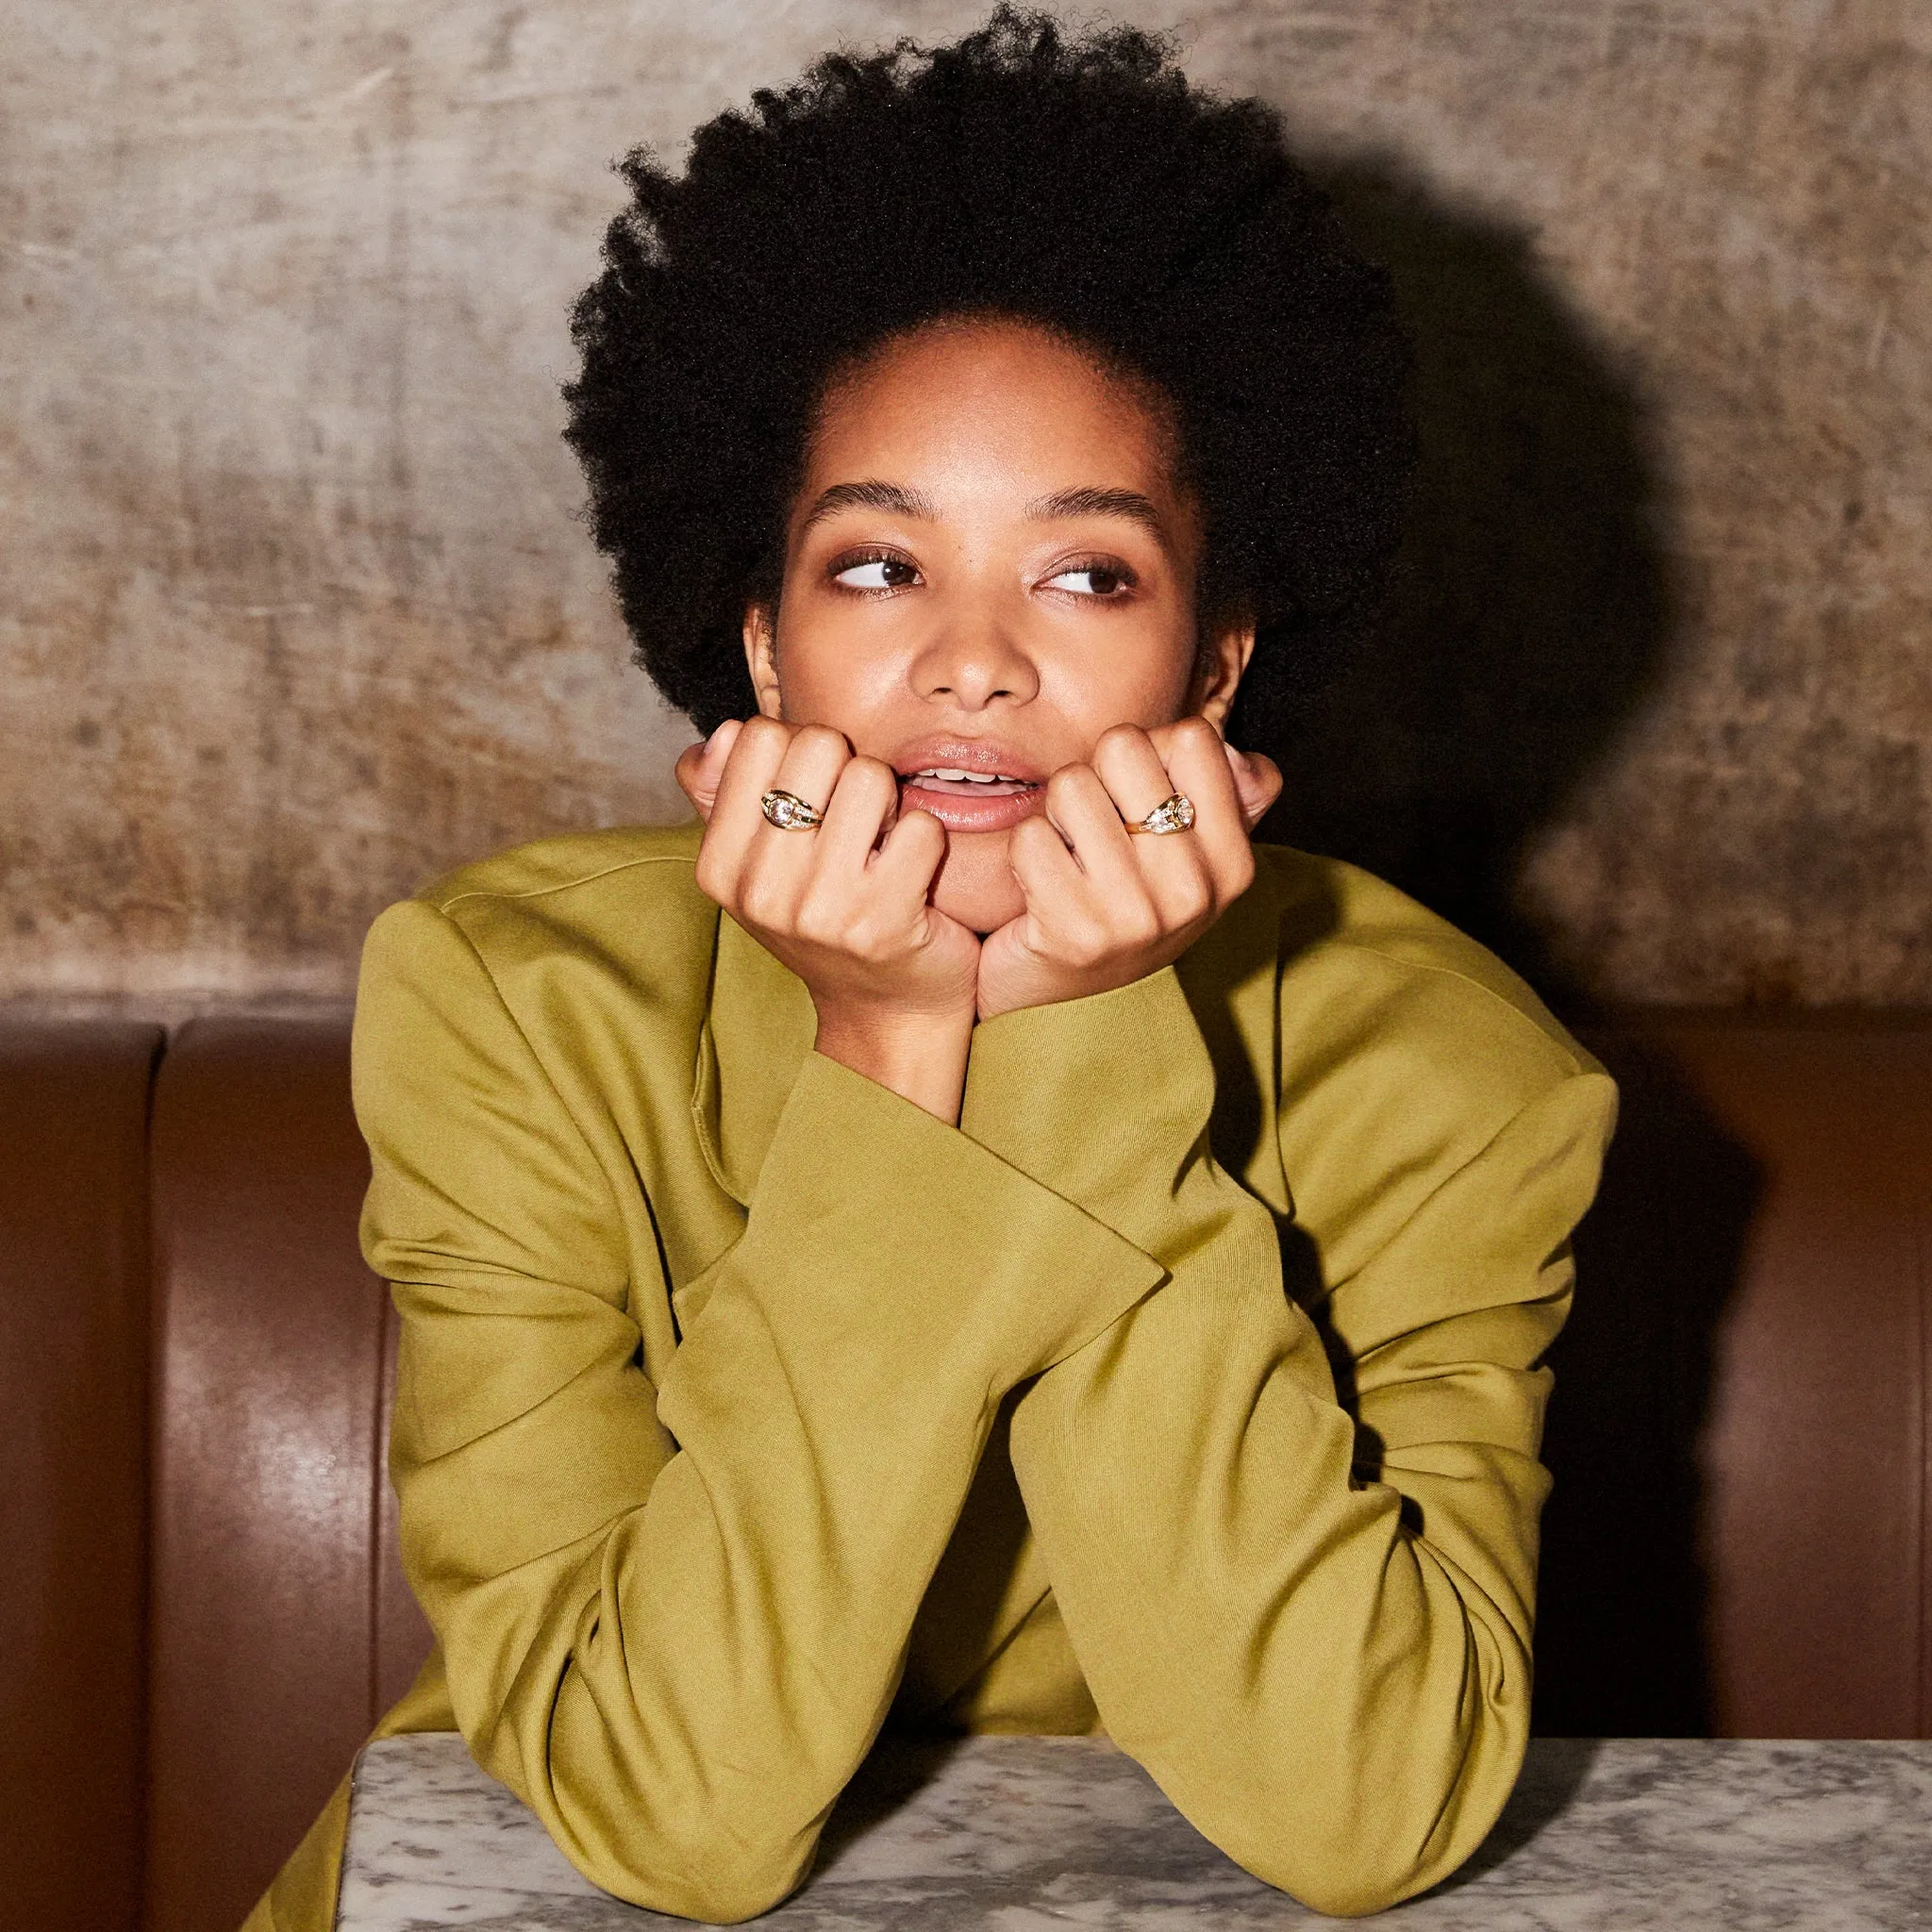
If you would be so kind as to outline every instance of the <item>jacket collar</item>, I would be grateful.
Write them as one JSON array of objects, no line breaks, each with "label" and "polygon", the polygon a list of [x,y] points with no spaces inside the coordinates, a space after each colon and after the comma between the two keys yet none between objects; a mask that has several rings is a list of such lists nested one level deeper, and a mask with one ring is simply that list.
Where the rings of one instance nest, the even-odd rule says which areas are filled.
[{"label": "jacket collar", "polygon": [[700,1035],[691,1108],[700,1144],[714,1178],[740,1206],[748,1206],[783,1110],[816,1034],[816,1015],[806,985],[725,914],[720,913],[707,1017]]}]

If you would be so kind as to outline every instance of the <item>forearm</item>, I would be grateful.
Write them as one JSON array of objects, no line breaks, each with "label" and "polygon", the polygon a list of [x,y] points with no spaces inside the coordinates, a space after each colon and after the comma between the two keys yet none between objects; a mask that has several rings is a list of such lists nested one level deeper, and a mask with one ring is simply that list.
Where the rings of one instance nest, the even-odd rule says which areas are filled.
[{"label": "forearm", "polygon": [[[531,1411],[444,1457],[404,1469],[406,1547],[444,1643],[458,1720],[482,1762],[527,1799],[578,1866],[608,1890],[658,1909],[730,1919],[770,1907],[802,1875],[823,1820],[888,1708],[912,1618],[956,1520],[1001,1395],[1089,1340],[1151,1282],[1154,1269],[1117,1237],[897,1097],[815,1055],[801,1075],[764,1166],[744,1238],[679,1300],[693,1315],[658,1397],[617,1345]],[[520,1523],[516,1549],[492,1535],[488,1575],[461,1555],[478,1538],[475,1511],[507,1512],[525,1469],[541,1466],[551,1521]],[[566,1462],[592,1488],[628,1464],[633,1492],[598,1522],[567,1521]],[[1058,1293],[1042,1295],[1036,1259],[1058,1260]],[[637,1468],[646,1426],[663,1434],[650,1471]]]},{"label": "forearm", "polygon": [[[1543,1378],[1529,1368],[1555,1331],[1569,1276],[1560,1239],[1588,1197],[1584,1153],[1551,1161],[1549,1132],[1532,1124],[1522,1160],[1501,1148],[1489,1196],[1481,1176],[1451,1180],[1354,1291],[1396,1312],[1351,1365],[1364,1433],[1338,1400],[1322,1336],[1283,1290],[1278,1235],[1271,1210],[1215,1165],[1206,1142],[1213,1074],[1178,988],[1170,979],[1047,1015],[977,1046],[962,1124],[1013,1161],[1088,1206],[1163,1261],[1169,1278],[1104,1335],[1040,1379],[1018,1406],[1013,1460],[1073,1641],[1108,1731],[1146,1764],[1194,1823],[1250,1869],[1321,1907],[1353,1912],[1393,1902],[1454,1869],[1507,1796],[1526,1732],[1535,1523],[1545,1479],[1533,1459]],[[1104,1124],[1114,1108],[1121,1131],[1079,1134],[1074,1109]]]},{"label": "forearm", "polygon": [[[1417,1532],[1423,1512],[1391,1482],[1355,1480],[1355,1424],[1333,1400],[1319,1339],[1288,1303],[1272,1311],[1197,1279],[1177,1278],[1027,1392],[1013,1419],[1013,1463],[1074,1642],[1109,1735],[1144,1763],[1194,1824],[1251,1871],[1324,1910],[1350,1913],[1385,1907],[1446,1874],[1488,1827],[1514,1778],[1528,1723],[1528,1631]],[[1488,1468],[1459,1450],[1462,1483],[1485,1489],[1486,1527],[1518,1542],[1532,1537],[1541,1474],[1526,1466]]]},{"label": "forearm", "polygon": [[[902,1327],[856,1337],[843,1365],[790,1344],[799,1312],[724,1280],[662,1392],[658,1412],[679,1443],[643,1502],[588,1545],[575,1575],[563,1570],[530,1649],[484,1690],[497,1705],[479,1756],[521,1790],[582,1871],[633,1902],[697,1918],[733,1920],[768,1908],[795,1886],[808,1866],[823,1816],[859,1761],[890,1703],[907,1634],[968,1486],[990,1419],[988,1389],[1002,1374],[966,1374],[943,1359],[949,1338]],[[448,1648],[468,1662],[498,1656],[487,1591],[458,1620]]]}]

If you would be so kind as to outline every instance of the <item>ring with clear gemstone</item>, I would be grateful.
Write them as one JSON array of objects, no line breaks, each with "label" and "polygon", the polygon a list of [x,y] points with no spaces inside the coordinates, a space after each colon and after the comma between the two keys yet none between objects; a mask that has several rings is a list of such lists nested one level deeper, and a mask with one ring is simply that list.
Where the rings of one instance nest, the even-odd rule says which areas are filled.
[{"label": "ring with clear gemstone", "polygon": [[760,808],[767,822],[778,829],[810,829],[822,824],[823,814],[806,800],[787,791],[774,789],[764,791],[760,799]]},{"label": "ring with clear gemstone", "polygon": [[1195,807],[1185,794],[1174,793],[1153,809],[1141,820],[1128,826],[1130,832],[1164,835],[1187,831],[1195,824]]}]

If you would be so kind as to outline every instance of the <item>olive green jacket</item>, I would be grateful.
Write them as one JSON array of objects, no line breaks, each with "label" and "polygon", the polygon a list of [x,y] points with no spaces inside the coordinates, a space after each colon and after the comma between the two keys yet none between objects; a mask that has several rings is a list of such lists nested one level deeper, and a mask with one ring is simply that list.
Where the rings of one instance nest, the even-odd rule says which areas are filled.
[{"label": "olive green jacket", "polygon": [[[986,1730],[1108,1733],[1208,1837],[1261,1877],[1332,1913],[1376,1909],[1442,1878],[1481,1840],[1511,1787],[1526,1740],[1546,1351],[1568,1307],[1571,1228],[1590,1202],[1615,1104],[1610,1081],[1494,958],[1391,889],[1346,865],[1260,846],[1256,885],[1177,965],[1110,994],[1008,1014],[977,1028],[957,1128],[817,1053],[805,987],[697,891],[695,827],[549,840],[459,872],[377,920],[366,949],[355,1039],[356,1107],[375,1161],[363,1241],[403,1316],[392,1452],[406,1565],[440,1650],[386,1730],[454,1725],[595,1883],[655,1909],[731,1922],[770,1907],[806,1875],[825,1813],[887,1719]],[[339,1802],[251,1924],[325,1924],[341,1833]]]}]

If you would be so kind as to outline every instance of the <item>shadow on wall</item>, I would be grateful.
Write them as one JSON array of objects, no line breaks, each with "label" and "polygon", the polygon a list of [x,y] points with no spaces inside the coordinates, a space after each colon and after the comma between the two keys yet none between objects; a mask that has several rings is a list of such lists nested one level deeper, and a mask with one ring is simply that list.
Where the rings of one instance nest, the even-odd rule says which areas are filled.
[{"label": "shadow on wall", "polygon": [[1739,1277],[1746,1235],[1762,1189],[1758,1167],[1664,1059],[1630,1038],[1586,1026],[1582,1037],[1619,1082],[1622,1114],[1596,1203],[1576,1235],[1577,1291],[1571,1318],[1550,1357],[1557,1381],[1542,1456],[1556,1481],[1545,1513],[1537,1639],[1536,1729],[1543,1735],[1664,1737],[1707,1735],[1714,1720],[1706,1646],[1707,1581],[1699,1549],[1702,1494],[1697,1449],[1710,1405],[1716,1329]]},{"label": "shadow on wall", "polygon": [[[1303,723],[1284,749],[1290,789],[1263,834],[1351,859],[1396,883],[1501,953],[1569,1020],[1585,1022],[1589,991],[1564,976],[1514,901],[1521,864],[1660,683],[1674,639],[1674,598],[1662,541],[1665,503],[1638,398],[1535,262],[1528,238],[1494,220],[1441,205],[1397,167],[1356,159],[1321,168],[1359,246],[1390,269],[1417,344],[1414,405],[1423,442],[1417,495],[1395,591],[1361,664]],[[1545,1514],[1536,1728],[1569,1735],[1697,1735],[1709,1729],[1697,1442],[1708,1408],[1713,1336],[1736,1278],[1758,1183],[1751,1160],[1666,1064],[1614,1028],[1587,1028],[1624,1091],[1624,1114],[1598,1205],[1578,1235],[1579,1296],[1553,1361],[1558,1384],[1544,1452],[1557,1484]]]},{"label": "shadow on wall", "polygon": [[1357,244],[1389,268],[1417,348],[1412,403],[1423,444],[1408,533],[1391,603],[1359,666],[1318,706],[1287,744],[1288,792],[1272,829],[1291,841],[1347,858],[1406,888],[1560,997],[1543,945],[1513,903],[1514,881],[1533,841],[1564,809],[1659,682],[1673,631],[1673,594],[1659,533],[1667,512],[1637,397],[1536,263],[1528,237],[1491,219],[1444,208],[1393,169],[1354,162],[1323,171]]}]

